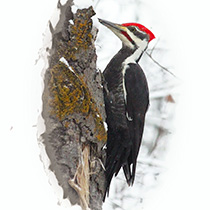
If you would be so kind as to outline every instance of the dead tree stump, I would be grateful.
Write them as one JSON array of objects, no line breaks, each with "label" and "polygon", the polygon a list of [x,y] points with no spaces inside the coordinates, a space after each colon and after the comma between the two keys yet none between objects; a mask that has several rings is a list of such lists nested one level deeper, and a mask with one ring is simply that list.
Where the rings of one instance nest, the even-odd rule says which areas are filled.
[{"label": "dead tree stump", "polygon": [[103,165],[102,163],[104,154],[102,148],[106,141],[106,133],[104,125],[105,114],[100,72],[96,70],[96,59],[97,59],[94,42],[97,34],[97,29],[93,27],[91,17],[95,14],[92,7],[86,9],[78,10],[74,15],[71,10],[72,1],[68,1],[64,6],[58,3],[58,7],[61,11],[60,18],[57,24],[54,28],[49,24],[52,37],[52,47],[48,51],[49,54],[48,59],[49,66],[46,70],[44,75],[43,108],[42,114],[45,124],[45,131],[41,137],[43,143],[50,161],[50,170],[54,172],[59,184],[63,189],[64,194],[64,198],[68,198],[72,204],[79,204],[84,209],[88,209],[98,210],[102,209],[102,200],[104,192],[104,183],[105,179]]}]

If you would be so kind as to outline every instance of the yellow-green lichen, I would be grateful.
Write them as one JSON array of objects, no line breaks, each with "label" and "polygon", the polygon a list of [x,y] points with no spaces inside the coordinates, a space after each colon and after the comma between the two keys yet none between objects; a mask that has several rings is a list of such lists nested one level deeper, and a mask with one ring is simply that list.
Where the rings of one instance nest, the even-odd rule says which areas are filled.
[{"label": "yellow-green lichen", "polygon": [[78,75],[77,75],[73,72],[63,63],[59,61],[50,71],[51,78],[50,79],[49,86],[51,94],[50,106],[52,107],[51,114],[55,114],[54,115],[61,120],[62,120],[67,116],[74,113],[81,113],[85,115],[87,115],[89,112],[91,102],[91,98],[86,86],[83,82],[83,81],[79,79]]},{"label": "yellow-green lichen", "polygon": [[[63,63],[59,61],[50,71],[50,77],[49,84],[50,96],[49,103],[51,110],[50,114],[55,117],[59,120],[62,121],[76,113],[84,116],[88,119],[91,115],[93,117],[95,125],[94,133],[96,134],[96,138],[100,141],[106,141],[106,131],[105,131],[102,118],[99,112],[87,86],[84,82],[82,78],[74,72],[72,72],[68,66]],[[68,123],[65,123],[65,127],[68,127]]]},{"label": "yellow-green lichen", "polygon": [[82,50],[87,50],[90,45],[91,45],[93,36],[91,33],[92,24],[92,20],[87,17],[87,18],[80,20],[82,19],[75,19],[74,22],[74,26],[73,24],[70,28],[70,35],[71,39],[65,42],[61,41],[60,42],[58,45],[57,58],[60,59],[61,57],[65,57],[68,60],[74,61],[77,60],[77,56],[80,52]]},{"label": "yellow-green lichen", "polygon": [[99,115],[100,116],[95,116],[95,126],[96,124],[95,128],[96,138],[100,141],[106,141],[107,139],[107,134],[104,127],[103,121],[101,116]]},{"label": "yellow-green lichen", "polygon": [[82,22],[78,19],[76,19],[73,26],[71,28],[71,34],[74,38],[75,36],[74,43],[76,48],[82,48],[87,49],[91,42],[92,37],[91,30],[90,30],[92,27],[92,22],[90,20],[86,19]]}]

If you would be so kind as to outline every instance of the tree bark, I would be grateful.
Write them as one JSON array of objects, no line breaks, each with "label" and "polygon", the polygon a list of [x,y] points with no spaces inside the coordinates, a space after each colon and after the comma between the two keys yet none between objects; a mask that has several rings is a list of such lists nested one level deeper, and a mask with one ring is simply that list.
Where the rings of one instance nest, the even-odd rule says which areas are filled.
[{"label": "tree bark", "polygon": [[46,152],[50,160],[50,170],[54,172],[59,184],[63,188],[64,198],[68,198],[72,204],[79,204],[84,209],[89,209],[98,210],[102,209],[102,202],[104,191],[104,185],[105,179],[104,175],[103,162],[104,153],[102,148],[106,141],[106,131],[104,127],[105,114],[100,72],[96,70],[96,59],[97,59],[94,42],[97,34],[97,29],[93,27],[91,18],[95,13],[92,8],[78,10],[74,15],[71,10],[72,0],[69,0],[64,6],[58,1],[58,7],[60,10],[60,17],[57,25],[53,28],[51,23],[49,24],[52,37],[52,47],[48,51],[49,55],[48,59],[49,67],[45,72],[44,77],[43,106],[42,116],[45,122],[45,131],[42,135],[42,141],[46,149]]}]

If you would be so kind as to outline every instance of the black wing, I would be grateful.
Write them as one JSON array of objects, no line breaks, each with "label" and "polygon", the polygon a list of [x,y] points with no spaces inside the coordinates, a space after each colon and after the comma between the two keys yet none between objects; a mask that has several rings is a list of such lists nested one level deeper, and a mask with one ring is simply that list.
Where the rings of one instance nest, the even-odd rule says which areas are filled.
[{"label": "black wing", "polygon": [[125,106],[124,102],[123,89],[121,94],[114,94],[107,89],[104,83],[104,89],[105,107],[107,116],[106,120],[108,127],[107,137],[106,152],[106,161],[105,166],[106,170],[105,175],[106,173],[106,187],[103,201],[106,195],[109,191],[109,187],[112,179],[114,175],[116,176],[122,166],[126,164],[131,151],[132,146],[132,142],[129,135],[129,129],[127,123],[127,119],[125,113]]},{"label": "black wing", "polygon": [[[145,117],[146,112],[148,108],[149,102],[149,94],[147,81],[144,73],[140,66],[137,64],[130,63],[128,68],[126,69],[125,76],[125,88],[127,93],[126,100],[126,113],[129,130],[130,136],[132,140],[132,149],[127,161],[126,165],[123,167],[125,176],[128,184],[130,185],[134,182],[136,167],[136,163],[139,150],[141,143],[143,133]],[[130,169],[132,164],[132,170]]]}]

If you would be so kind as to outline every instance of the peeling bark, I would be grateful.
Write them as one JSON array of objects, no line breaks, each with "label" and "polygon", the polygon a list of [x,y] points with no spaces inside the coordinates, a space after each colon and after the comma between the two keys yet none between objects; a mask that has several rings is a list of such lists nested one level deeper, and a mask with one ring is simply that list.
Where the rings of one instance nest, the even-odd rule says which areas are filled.
[{"label": "peeling bark", "polygon": [[[46,71],[44,76],[43,107],[42,116],[45,122],[46,129],[42,136],[42,142],[46,148],[46,152],[50,160],[50,170],[54,172],[59,184],[63,188],[64,198],[68,198],[72,204],[80,204],[83,209],[89,209],[98,210],[102,209],[102,200],[104,192],[104,181],[105,183],[104,171],[102,163],[104,155],[102,148],[106,140],[106,132],[103,124],[105,117],[103,95],[101,83],[101,75],[96,69],[96,55],[94,42],[97,34],[97,29],[93,27],[91,17],[95,14],[92,8],[78,10],[75,15],[71,11],[72,1],[67,1],[66,5],[57,4],[61,12],[60,19],[54,29],[51,23],[49,25],[52,36],[52,46],[49,50],[49,58],[48,56],[49,67]],[[69,20],[73,20],[74,24],[70,24]]]}]

